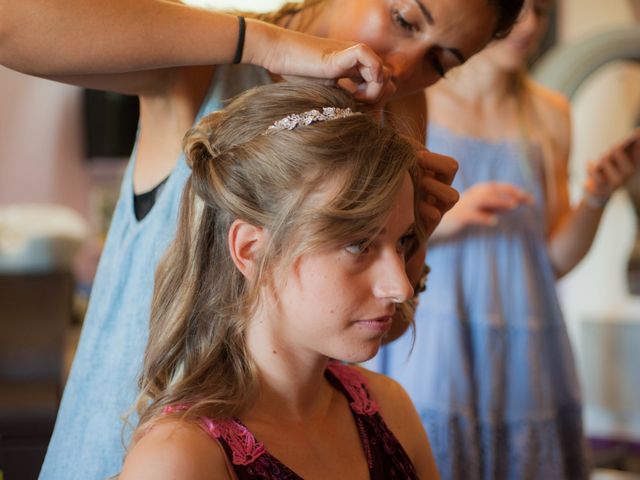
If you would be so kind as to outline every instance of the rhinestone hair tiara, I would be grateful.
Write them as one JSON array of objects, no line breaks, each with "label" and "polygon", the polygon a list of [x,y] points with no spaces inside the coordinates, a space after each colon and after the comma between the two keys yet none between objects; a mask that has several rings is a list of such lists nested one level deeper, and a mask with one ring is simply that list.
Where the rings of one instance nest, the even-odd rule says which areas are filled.
[{"label": "rhinestone hair tiara", "polygon": [[350,108],[328,107],[323,107],[321,111],[315,109],[298,114],[292,114],[282,119],[277,121],[267,129],[266,133],[270,133],[285,130],[292,130],[300,126],[307,126],[315,123],[339,119],[362,114],[361,112],[353,112]]}]

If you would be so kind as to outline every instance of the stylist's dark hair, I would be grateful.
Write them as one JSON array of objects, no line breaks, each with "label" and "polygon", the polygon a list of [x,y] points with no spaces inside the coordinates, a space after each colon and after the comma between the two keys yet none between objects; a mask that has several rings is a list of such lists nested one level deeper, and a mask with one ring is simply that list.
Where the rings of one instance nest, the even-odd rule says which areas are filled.
[{"label": "stylist's dark hair", "polygon": [[497,11],[497,18],[493,36],[497,39],[505,38],[510,32],[517,20],[524,3],[524,0],[488,0],[488,3]]}]

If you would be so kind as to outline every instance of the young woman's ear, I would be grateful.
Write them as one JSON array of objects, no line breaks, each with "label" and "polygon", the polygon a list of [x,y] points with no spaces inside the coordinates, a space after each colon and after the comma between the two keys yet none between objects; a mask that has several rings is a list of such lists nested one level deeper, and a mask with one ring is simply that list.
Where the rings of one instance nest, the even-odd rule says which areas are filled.
[{"label": "young woman's ear", "polygon": [[245,221],[237,219],[232,224],[229,230],[228,237],[228,246],[233,261],[236,267],[248,280],[252,280],[258,268],[258,264],[260,257],[259,253],[263,246],[264,236],[264,232],[261,227],[257,227]]}]

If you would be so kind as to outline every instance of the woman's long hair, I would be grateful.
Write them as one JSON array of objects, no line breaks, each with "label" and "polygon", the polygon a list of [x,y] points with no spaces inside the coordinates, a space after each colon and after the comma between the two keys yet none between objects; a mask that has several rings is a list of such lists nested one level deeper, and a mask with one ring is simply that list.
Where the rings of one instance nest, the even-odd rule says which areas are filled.
[{"label": "woman's long hair", "polygon": [[[137,407],[141,430],[160,417],[167,406],[187,406],[184,415],[190,417],[228,418],[240,416],[251,404],[257,392],[256,370],[245,345],[245,331],[253,310],[259,302],[259,288],[274,270],[315,249],[340,246],[370,236],[372,228],[381,228],[388,214],[407,171],[415,173],[415,151],[391,129],[362,114],[301,126],[291,130],[268,131],[269,126],[288,115],[326,107],[355,108],[352,98],[341,90],[316,84],[285,83],[256,88],[237,97],[223,110],[203,118],[184,138],[184,151],[192,172],[184,189],[176,236],[157,269],[151,311],[149,339],[145,354]],[[259,273],[249,283],[234,265],[227,244],[229,227],[237,218],[268,231],[269,242],[259,254]],[[322,205],[307,200],[312,193],[321,191],[328,183],[336,194]]]}]

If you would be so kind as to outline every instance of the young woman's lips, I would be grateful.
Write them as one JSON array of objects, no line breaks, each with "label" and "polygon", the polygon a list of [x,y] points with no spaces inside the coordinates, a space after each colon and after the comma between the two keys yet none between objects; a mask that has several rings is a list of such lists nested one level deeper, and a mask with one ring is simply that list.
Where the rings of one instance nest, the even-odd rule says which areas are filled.
[{"label": "young woman's lips", "polygon": [[356,324],[369,330],[386,333],[391,327],[392,323],[392,316],[383,316],[377,318],[362,320],[357,321]]}]

